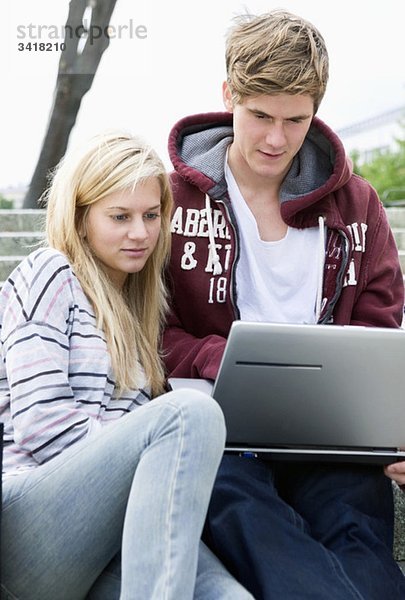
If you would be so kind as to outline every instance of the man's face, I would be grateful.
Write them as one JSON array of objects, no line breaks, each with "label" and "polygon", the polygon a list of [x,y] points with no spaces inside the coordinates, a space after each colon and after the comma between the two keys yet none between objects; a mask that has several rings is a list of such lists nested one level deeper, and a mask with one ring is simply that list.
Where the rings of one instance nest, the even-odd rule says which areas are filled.
[{"label": "man's face", "polygon": [[233,104],[228,86],[224,83],[224,103],[228,111],[233,113],[234,119],[234,140],[230,148],[229,161],[235,176],[243,178],[252,184],[256,181],[268,180],[279,185],[287,174],[293,159],[301,147],[311,124],[314,113],[314,101],[309,95],[292,95],[288,94],[270,95],[262,95],[255,97],[249,97],[237,104]]}]

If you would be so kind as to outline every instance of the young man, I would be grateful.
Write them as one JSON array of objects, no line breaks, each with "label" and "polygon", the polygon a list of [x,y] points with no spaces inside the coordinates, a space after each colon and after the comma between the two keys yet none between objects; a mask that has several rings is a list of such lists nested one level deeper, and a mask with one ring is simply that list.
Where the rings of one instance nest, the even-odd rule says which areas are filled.
[{"label": "young man", "polygon": [[[226,49],[227,79],[222,92],[227,113],[203,114],[182,119],[172,130],[168,147],[175,170],[172,179],[176,208],[172,221],[172,254],[169,277],[172,283],[172,312],[164,340],[168,372],[173,376],[215,379],[232,320],[242,320],[400,327],[403,307],[403,284],[397,250],[382,206],[371,185],[354,175],[339,138],[315,115],[324,94],[328,77],[328,56],[323,38],[313,25],[283,10],[260,16],[242,19],[229,35]],[[391,483],[380,467],[360,465],[274,462],[226,455],[220,468],[207,519],[206,540],[229,569],[258,599],[380,600],[405,598],[405,579],[392,557],[393,511]]]}]

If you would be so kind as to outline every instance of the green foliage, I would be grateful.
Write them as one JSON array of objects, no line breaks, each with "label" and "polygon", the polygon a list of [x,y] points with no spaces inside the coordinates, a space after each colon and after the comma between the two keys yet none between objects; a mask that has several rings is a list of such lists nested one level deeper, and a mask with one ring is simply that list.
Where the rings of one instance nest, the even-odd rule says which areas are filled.
[{"label": "green foliage", "polygon": [[13,208],[13,200],[8,199],[1,194],[0,195],[0,209],[8,209]]},{"label": "green foliage", "polygon": [[380,197],[383,202],[389,202],[399,200],[405,201],[405,127],[403,124],[404,133],[401,139],[396,139],[397,147],[393,150],[382,152],[376,152],[372,159],[365,163],[360,164],[358,151],[354,151],[351,155],[353,162],[355,172],[369,181],[376,189]]}]

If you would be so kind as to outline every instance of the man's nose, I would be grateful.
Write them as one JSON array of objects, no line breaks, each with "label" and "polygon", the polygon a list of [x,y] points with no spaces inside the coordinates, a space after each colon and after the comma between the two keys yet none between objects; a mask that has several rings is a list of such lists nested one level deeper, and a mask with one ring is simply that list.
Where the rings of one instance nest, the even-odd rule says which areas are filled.
[{"label": "man's nose", "polygon": [[270,146],[275,148],[279,148],[284,146],[286,142],[286,138],[283,124],[272,123],[269,128],[266,135],[266,143]]}]

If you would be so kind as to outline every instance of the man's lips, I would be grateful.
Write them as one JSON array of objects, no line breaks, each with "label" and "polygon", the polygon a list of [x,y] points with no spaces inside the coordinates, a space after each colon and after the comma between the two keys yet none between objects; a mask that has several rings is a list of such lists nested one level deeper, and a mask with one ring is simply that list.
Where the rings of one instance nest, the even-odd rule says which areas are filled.
[{"label": "man's lips", "polygon": [[272,159],[276,159],[282,157],[284,153],[285,152],[274,153],[268,152],[261,150],[259,150],[259,153],[266,158]]}]

